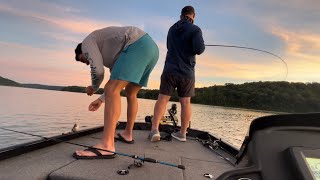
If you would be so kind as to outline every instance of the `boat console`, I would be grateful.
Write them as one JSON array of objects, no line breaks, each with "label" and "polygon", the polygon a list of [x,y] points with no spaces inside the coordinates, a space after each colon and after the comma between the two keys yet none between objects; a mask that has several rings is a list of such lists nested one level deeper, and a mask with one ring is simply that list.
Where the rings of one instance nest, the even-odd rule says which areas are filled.
[{"label": "boat console", "polygon": [[292,166],[295,170],[296,171],[298,176],[302,179],[320,179],[320,149],[307,148],[299,147],[292,147],[288,149],[288,158],[291,160]]},{"label": "boat console", "polygon": [[248,136],[246,137],[238,154],[236,157],[237,158],[236,169],[222,174],[216,179],[247,180],[296,180],[320,180],[320,113],[314,113],[312,114],[292,114],[267,116],[256,119],[251,123]]}]

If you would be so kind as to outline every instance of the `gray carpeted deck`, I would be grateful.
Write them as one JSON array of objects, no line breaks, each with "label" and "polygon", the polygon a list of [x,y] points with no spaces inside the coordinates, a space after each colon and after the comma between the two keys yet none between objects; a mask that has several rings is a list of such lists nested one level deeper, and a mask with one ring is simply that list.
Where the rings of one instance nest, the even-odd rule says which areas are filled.
[{"label": "gray carpeted deck", "polygon": [[[176,168],[159,164],[148,163],[144,163],[143,167],[139,168],[135,167],[131,168],[129,174],[124,176],[119,175],[115,172],[120,169],[127,169],[128,165],[133,164],[133,159],[121,156],[111,160],[75,160],[72,156],[74,150],[83,148],[72,145],[62,143],[15,157],[7,160],[0,161],[0,179],[45,179],[49,178],[53,180],[58,179],[117,179],[162,180],[173,179],[180,180],[208,179],[203,176],[204,173],[209,173],[216,177],[229,170],[233,169],[233,166],[229,164],[214,153],[197,142],[189,139],[186,143],[179,142],[173,139],[170,143],[163,141],[155,143],[149,142],[147,138],[148,131],[134,131],[135,144],[125,144],[121,142],[116,142],[116,150],[120,152],[153,158],[158,160],[176,164],[183,164],[187,168],[184,171]],[[70,141],[88,145],[95,145],[99,140],[101,133],[95,134]]]}]

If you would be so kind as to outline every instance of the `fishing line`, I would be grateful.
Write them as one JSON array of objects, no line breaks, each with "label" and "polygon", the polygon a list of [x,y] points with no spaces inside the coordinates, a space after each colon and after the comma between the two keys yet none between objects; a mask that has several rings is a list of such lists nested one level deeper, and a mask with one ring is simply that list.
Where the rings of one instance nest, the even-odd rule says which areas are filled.
[{"label": "fishing line", "polygon": [[103,151],[116,154],[119,155],[133,158],[134,159],[140,160],[144,162],[154,163],[158,163],[164,165],[175,167],[180,169],[185,170],[185,166],[183,165],[179,165],[165,162],[156,160],[157,159],[150,158],[140,157],[136,155],[118,152],[107,150],[102,149],[77,143],[68,142],[58,139],[54,138],[50,138],[34,134],[18,131],[0,127],[0,129],[17,133],[38,137],[42,138],[46,140],[51,140],[60,143],[64,143],[79,146],[87,148],[95,149],[96,150]]},{"label": "fishing line", "polygon": [[257,51],[261,52],[266,53],[275,57],[281,60],[285,66],[286,68],[286,72],[284,80],[286,80],[288,73],[288,67],[286,62],[279,56],[273,53],[269,52],[268,51],[255,48],[241,46],[229,45],[217,45],[219,44],[215,45],[215,44],[213,45],[206,45],[204,46],[213,47],[219,47],[232,48],[245,49],[250,50]]},{"label": "fishing line", "polygon": [[[250,50],[257,51],[261,52],[266,53],[275,57],[278,59],[280,59],[283,63],[285,65],[286,71],[284,79],[284,81],[286,80],[288,73],[288,68],[287,64],[284,59],[283,59],[279,56],[275,54],[268,51],[255,48],[248,47],[242,46],[228,45],[215,44],[211,45],[206,45],[204,46],[213,47],[217,47],[232,48],[245,49]],[[256,97],[252,99],[247,102],[248,103],[256,99]]]}]

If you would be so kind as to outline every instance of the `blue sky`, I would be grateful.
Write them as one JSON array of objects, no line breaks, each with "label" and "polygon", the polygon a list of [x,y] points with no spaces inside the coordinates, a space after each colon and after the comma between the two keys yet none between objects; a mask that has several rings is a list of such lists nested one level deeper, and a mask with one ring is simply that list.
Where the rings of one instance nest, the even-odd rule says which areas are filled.
[{"label": "blue sky", "polygon": [[[196,74],[196,86],[200,87],[228,83],[239,83],[257,81],[280,81],[285,80],[293,82],[320,82],[320,29],[318,21],[320,14],[320,1],[314,0],[291,0],[290,3],[273,0],[256,1],[252,0],[242,1],[237,0],[223,1],[204,0],[200,1],[165,0],[159,1],[144,0],[126,1],[94,1],[71,0],[67,1],[57,0],[30,0],[26,1],[0,0],[0,18],[1,26],[0,37],[1,61],[0,75],[22,83],[37,83],[55,85],[78,85],[85,86],[90,85],[90,75],[88,67],[74,61],[74,47],[80,42],[93,30],[109,26],[137,26],[151,35],[157,43],[160,49],[160,58],[150,78],[149,88],[158,88],[160,76],[163,68],[166,51],[166,37],[169,27],[179,19],[181,8],[188,4],[194,6],[196,11],[196,24],[202,29],[204,39],[206,44],[220,44],[246,46],[266,50],[281,56],[287,62],[289,70],[287,78],[284,64],[279,60],[267,54],[244,50],[207,47],[204,54],[197,57]],[[106,70],[106,80],[109,75]]]}]

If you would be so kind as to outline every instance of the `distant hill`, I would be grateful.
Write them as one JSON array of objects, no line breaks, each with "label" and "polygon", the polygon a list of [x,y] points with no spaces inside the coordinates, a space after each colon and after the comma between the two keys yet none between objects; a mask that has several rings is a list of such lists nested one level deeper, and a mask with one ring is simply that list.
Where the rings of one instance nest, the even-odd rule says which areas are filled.
[{"label": "distant hill", "polygon": [[59,91],[63,89],[65,87],[63,86],[53,86],[49,85],[35,84],[22,84],[6,78],[0,76],[0,85],[5,86],[13,86],[20,87],[31,88],[40,89],[53,90],[57,90]]},{"label": "distant hill", "polygon": [[57,90],[59,91],[63,89],[65,87],[63,86],[53,86],[49,85],[35,84],[22,84],[23,87],[30,88],[40,89],[53,90]]},{"label": "distant hill", "polygon": [[0,76],[0,85],[5,86],[14,86],[21,87],[22,85],[21,84],[6,78],[4,78]]}]

